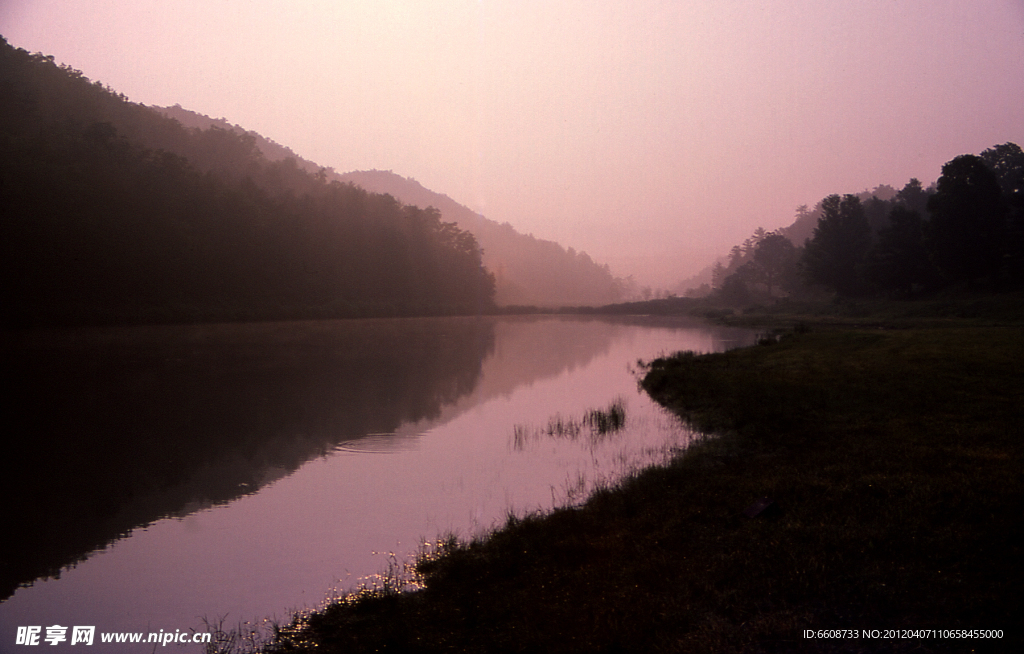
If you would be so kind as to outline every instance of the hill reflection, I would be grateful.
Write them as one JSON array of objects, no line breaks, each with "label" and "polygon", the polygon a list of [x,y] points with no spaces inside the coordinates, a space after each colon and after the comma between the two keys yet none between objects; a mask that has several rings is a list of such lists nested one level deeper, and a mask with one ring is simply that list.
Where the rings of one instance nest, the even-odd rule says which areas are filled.
[{"label": "hill reflection", "polygon": [[16,436],[3,465],[7,498],[20,498],[1,509],[11,534],[1,546],[0,597],[9,597],[18,586],[53,575],[136,528],[165,517],[183,515],[251,493],[287,475],[311,459],[338,450],[364,455],[414,448],[424,433],[489,397],[508,394],[518,386],[581,366],[608,349],[616,330],[598,319],[432,318],[87,329],[5,334],[2,352],[9,399],[5,422]]},{"label": "hill reflection", "polygon": [[136,527],[170,515],[181,515],[255,491],[340,444],[370,433],[392,432],[404,423],[437,418],[444,406],[471,392],[479,381],[482,362],[495,346],[491,320],[455,319],[337,321],[74,330],[6,335],[2,354],[9,398],[5,421],[15,438],[4,458],[5,524],[12,527],[2,546],[0,597],[8,597],[18,585],[51,574]]}]

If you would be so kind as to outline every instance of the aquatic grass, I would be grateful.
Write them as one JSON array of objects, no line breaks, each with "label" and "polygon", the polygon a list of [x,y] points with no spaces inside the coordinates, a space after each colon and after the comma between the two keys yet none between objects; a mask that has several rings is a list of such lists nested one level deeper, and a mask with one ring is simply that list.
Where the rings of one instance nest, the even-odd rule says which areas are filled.
[{"label": "aquatic grass", "polygon": [[226,627],[226,616],[222,616],[214,620],[203,618],[203,623],[207,632],[211,634],[211,642],[204,644],[203,654],[255,654],[271,651],[280,634],[280,624],[272,620],[264,620],[255,624],[250,622],[240,623],[234,627]]},{"label": "aquatic grass", "polygon": [[509,445],[518,452],[545,437],[575,441],[585,437],[591,446],[597,445],[607,437],[620,431],[625,427],[626,421],[625,399],[616,397],[605,409],[591,409],[585,412],[582,418],[565,417],[560,414],[553,415],[544,427],[538,428],[520,424],[514,425]]},{"label": "aquatic grass", "polygon": [[[361,579],[356,587],[330,597],[315,611],[298,612],[287,625],[274,625],[273,640],[262,642],[257,649],[231,649],[215,650],[215,654],[277,654],[291,652],[324,651],[324,645],[336,641],[332,631],[338,628],[339,620],[357,625],[366,617],[393,613],[397,615],[425,588],[425,575],[459,551],[469,546],[452,531],[431,540],[422,540],[416,555],[403,559],[394,552],[386,552],[387,564],[381,572]],[[515,524],[514,514],[509,513],[509,524]],[[328,645],[326,651],[336,651]]]},{"label": "aquatic grass", "polygon": [[[775,344],[709,355],[685,354],[652,362],[642,384],[656,399],[715,435],[701,438],[665,465],[646,469],[593,492],[584,504],[508,519],[503,527],[421,565],[422,590],[394,595],[390,603],[327,607],[300,630],[302,647],[279,651],[574,652],[965,651],[1019,651],[1022,639],[1012,626],[1024,609],[1021,593],[1024,532],[1024,447],[1019,426],[1024,420],[1024,345],[1019,325],[930,325],[893,330],[823,327],[784,334]],[[930,638],[843,641],[806,639],[805,629],[1003,629],[1005,638],[983,642]],[[776,508],[748,518],[744,510],[767,496]]]},{"label": "aquatic grass", "polygon": [[420,590],[424,587],[424,578],[420,568],[454,552],[463,547],[463,543],[454,532],[449,532],[433,540],[422,539],[417,552],[409,557],[400,557],[396,552],[390,551],[386,553],[386,565],[381,572],[362,578],[355,589],[347,591],[329,599],[326,605],[337,604],[357,605]]},{"label": "aquatic grass", "polygon": [[571,440],[575,440],[579,437],[583,430],[583,426],[582,422],[569,418],[564,418],[560,415],[556,415],[550,419],[547,426],[542,432],[548,436]]},{"label": "aquatic grass", "polygon": [[606,410],[594,410],[588,411],[584,417],[583,423],[593,431],[600,435],[616,432],[624,427],[626,418],[624,401],[620,398],[614,401]]},{"label": "aquatic grass", "polygon": [[575,506],[585,499],[589,494],[589,485],[585,474],[581,471],[577,471],[574,477],[567,473],[565,482],[561,486],[560,492],[557,492],[555,486],[551,486],[552,506],[558,507]]}]

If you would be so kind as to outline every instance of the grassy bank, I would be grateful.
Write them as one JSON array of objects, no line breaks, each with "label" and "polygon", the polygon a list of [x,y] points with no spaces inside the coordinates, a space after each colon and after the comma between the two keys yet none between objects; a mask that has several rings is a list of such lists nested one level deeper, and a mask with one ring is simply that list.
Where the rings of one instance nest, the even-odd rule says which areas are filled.
[{"label": "grassy bank", "polygon": [[[616,488],[598,492],[584,507],[510,521],[505,528],[478,542],[448,545],[445,555],[424,558],[419,567],[425,588],[400,594],[394,575],[381,591],[351,597],[280,631],[273,651],[661,652],[838,651],[1018,651],[1020,632],[1024,498],[1022,423],[1024,416],[1024,343],[1020,323],[940,317],[894,329],[835,326],[838,321],[821,321],[750,348],[706,356],[681,355],[651,363],[643,386],[659,401],[718,436],[696,446],[667,467],[643,471]],[[920,638],[805,639],[806,630],[1002,629],[1003,640]]]}]

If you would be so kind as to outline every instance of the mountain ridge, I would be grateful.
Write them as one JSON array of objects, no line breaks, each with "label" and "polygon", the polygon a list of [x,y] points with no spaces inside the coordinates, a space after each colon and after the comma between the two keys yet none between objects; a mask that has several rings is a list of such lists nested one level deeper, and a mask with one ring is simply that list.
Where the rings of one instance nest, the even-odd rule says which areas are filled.
[{"label": "mountain ridge", "polygon": [[608,266],[596,263],[584,252],[578,252],[555,242],[520,233],[508,222],[502,223],[489,219],[444,194],[428,189],[411,177],[404,177],[389,170],[371,170],[340,173],[299,156],[291,149],[253,131],[231,123],[225,118],[213,118],[176,105],[169,107],[149,107],[191,129],[207,130],[213,127],[231,131],[254,140],[254,146],[270,161],[293,159],[299,168],[313,174],[322,174],[327,180],[354,184],[370,192],[388,194],[405,204],[438,209],[443,218],[475,236],[483,252],[483,264],[495,277],[495,303],[499,305],[536,305],[540,306],[601,305],[621,300],[626,289],[624,280],[613,277]]},{"label": "mountain ridge", "polygon": [[0,244],[0,322],[9,327],[96,324],[124,324],[472,314],[493,310],[494,276],[483,266],[479,247],[473,235],[442,219],[438,211],[401,204],[397,199],[301,169],[294,157],[271,161],[259,149],[262,137],[217,125],[199,131],[140,104],[45,55],[15,48],[0,37]]}]

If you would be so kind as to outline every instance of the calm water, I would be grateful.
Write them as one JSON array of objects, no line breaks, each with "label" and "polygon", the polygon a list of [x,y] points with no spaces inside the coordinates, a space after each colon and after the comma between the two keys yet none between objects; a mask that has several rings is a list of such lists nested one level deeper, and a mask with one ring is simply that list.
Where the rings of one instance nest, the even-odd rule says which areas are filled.
[{"label": "calm water", "polygon": [[[385,320],[85,330],[39,334],[4,343],[14,403],[7,420],[20,434],[8,463],[5,525],[15,525],[3,546],[3,601],[0,605],[0,652],[13,650],[18,625],[95,625],[97,632],[203,630],[203,617],[230,625],[271,617],[286,621],[291,610],[316,607],[330,594],[351,588],[387,566],[391,553],[404,558],[425,542],[450,531],[468,537],[502,523],[509,510],[522,513],[582,500],[590,489],[687,445],[692,435],[636,389],[635,361],[679,350],[717,351],[752,341],[752,333],[659,318],[594,319],[557,317]],[[617,400],[626,407],[626,428],[611,435],[548,435],[551,420],[580,420],[588,410],[606,408]],[[111,651],[151,651],[153,646],[108,645]],[[169,650],[194,651],[196,646],[168,646]]]}]

